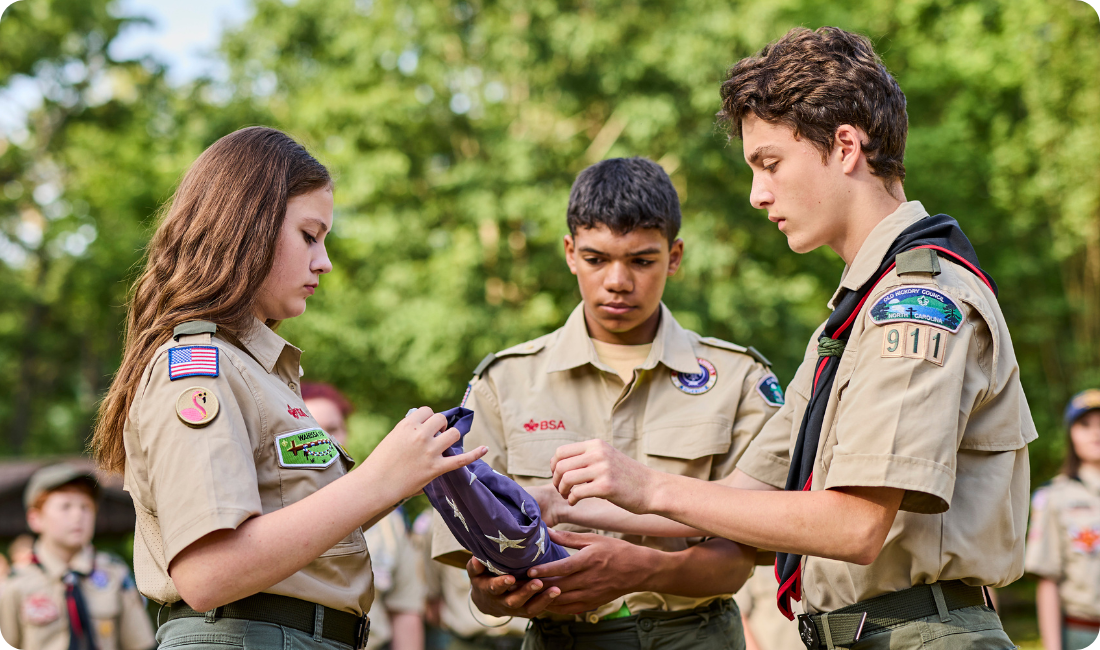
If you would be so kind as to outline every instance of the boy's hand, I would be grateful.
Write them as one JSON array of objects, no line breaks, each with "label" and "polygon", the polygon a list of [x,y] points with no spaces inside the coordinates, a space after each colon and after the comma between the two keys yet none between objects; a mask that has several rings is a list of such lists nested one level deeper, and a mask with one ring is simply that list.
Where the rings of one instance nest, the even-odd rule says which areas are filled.
[{"label": "boy's hand", "polygon": [[488,573],[484,565],[475,558],[470,558],[466,568],[471,584],[471,597],[475,606],[484,613],[494,616],[514,616],[531,618],[543,612],[561,592],[561,588],[553,587],[544,590],[544,583],[540,580],[522,581],[518,583],[512,575],[494,576]]},{"label": "boy's hand", "polygon": [[600,439],[560,446],[552,460],[553,484],[571,506],[586,498],[601,497],[633,513],[649,513],[655,472],[644,465],[628,457]]}]

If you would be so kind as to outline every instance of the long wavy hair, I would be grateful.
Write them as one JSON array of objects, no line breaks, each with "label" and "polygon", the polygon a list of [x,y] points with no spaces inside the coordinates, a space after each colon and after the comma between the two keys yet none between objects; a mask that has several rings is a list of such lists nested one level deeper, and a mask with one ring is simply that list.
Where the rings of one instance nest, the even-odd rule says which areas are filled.
[{"label": "long wavy hair", "polygon": [[184,177],[171,200],[160,211],[158,225],[146,251],[144,269],[133,288],[129,303],[122,362],[100,407],[90,449],[100,468],[121,473],[125,466],[123,431],[141,377],[157,348],[169,340],[176,325],[190,320],[212,321],[229,339],[239,339],[251,326],[257,293],[270,271],[289,199],[333,185],[329,171],[292,138],[277,130],[265,127],[248,127],[222,137],[199,156]]}]

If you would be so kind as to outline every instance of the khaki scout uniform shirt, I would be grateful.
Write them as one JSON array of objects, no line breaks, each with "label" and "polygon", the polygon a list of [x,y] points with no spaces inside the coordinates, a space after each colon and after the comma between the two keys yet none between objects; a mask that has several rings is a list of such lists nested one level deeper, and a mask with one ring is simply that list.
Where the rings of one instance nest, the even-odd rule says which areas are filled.
[{"label": "khaki scout uniform shirt", "polygon": [[[587,331],[582,305],[578,306],[560,330],[497,354],[497,361],[473,382],[466,406],[477,413],[464,447],[488,446],[484,460],[525,487],[549,483],[551,458],[560,445],[600,438],[624,453],[660,471],[714,481],[729,475],[744,449],[776,409],[764,400],[756,385],[773,375],[739,346],[698,335],[681,327],[662,303],[659,329],[648,357],[626,386],[613,369],[600,362]],[[645,592],[626,595],[587,614],[590,621],[618,611],[624,602],[632,613],[651,609],[686,610],[711,600]],[[561,529],[598,533],[664,551],[682,551],[699,539],[645,537],[561,525]],[[690,395],[673,385],[675,373],[699,374],[702,359],[714,365],[716,381],[708,391]],[[439,520],[435,522],[433,558],[462,549]]]},{"label": "khaki scout uniform shirt", "polygon": [[[250,517],[266,514],[295,503],[345,475],[354,462],[337,444],[338,456],[320,467],[291,464],[300,457],[276,448],[285,434],[320,429],[304,405],[300,392],[300,351],[257,320],[237,347],[223,339],[207,334],[184,336],[160,347],[141,379],[124,430],[126,455],[125,486],[132,496],[137,515],[134,549],[135,573],[139,590],[155,602],[172,603],[181,599],[167,571],[170,562],[184,548],[215,530],[234,529]],[[371,565],[363,533],[359,529],[288,578],[265,590],[359,615],[369,610],[373,597]],[[219,377],[191,376],[172,381],[169,377],[168,349],[178,345],[213,345],[218,349]],[[185,425],[177,414],[177,399],[192,386],[207,389],[221,403],[218,416],[200,429]]]},{"label": "khaki scout uniform shirt", "polygon": [[80,584],[99,650],[148,650],[156,646],[152,626],[143,600],[136,590],[128,568],[121,560],[88,546],[78,553],[69,564],[45,551],[40,543],[34,547],[38,564],[18,568],[0,591],[0,628],[6,641],[14,647],[29,650],[68,650],[70,641],[69,621],[63,577],[72,570],[83,575]]},{"label": "khaki scout uniform shirt", "polygon": [[1057,582],[1063,612],[1071,616],[1084,619],[1100,620],[1100,474],[1083,467],[1079,474],[1080,481],[1059,475],[1049,484],[1036,491],[1032,501],[1031,527],[1029,532],[1025,568],[1029,573]]},{"label": "khaki scout uniform shirt", "polygon": [[[941,274],[889,272],[871,293],[854,322],[829,398],[814,467],[811,490],[856,486],[891,487],[905,490],[901,506],[878,558],[868,567],[806,555],[802,565],[803,605],[807,613],[827,612],[878,595],[936,581],[960,579],[971,585],[1003,586],[1022,576],[1023,548],[1029,488],[1028,443],[1037,436],[1022,387],[1009,333],[995,296],[975,274],[940,256]],[[938,361],[890,355],[887,337],[895,326],[908,344],[904,324],[875,325],[867,313],[880,296],[901,285],[927,286],[952,298],[965,317],[957,333],[922,324],[925,342],[939,331],[946,347]],[[786,393],[786,403],[755,439],[737,465],[746,474],[783,489],[792,451],[809,398],[817,359],[818,328]],[[876,272],[892,242],[904,229],[928,215],[919,202],[906,202],[874,228],[843,277],[830,308],[844,291],[857,289]]]},{"label": "khaki scout uniform shirt", "polygon": [[773,567],[760,566],[734,597],[746,625],[747,631],[751,633],[761,650],[800,650],[804,645],[799,634],[797,623],[787,619],[776,606],[777,583]]},{"label": "khaki scout uniform shirt", "polygon": [[388,613],[423,613],[426,595],[426,589],[421,556],[407,534],[403,515],[395,510],[366,532],[366,539],[371,555],[376,596],[369,612],[371,627],[366,650],[377,650],[393,639],[393,631]]}]

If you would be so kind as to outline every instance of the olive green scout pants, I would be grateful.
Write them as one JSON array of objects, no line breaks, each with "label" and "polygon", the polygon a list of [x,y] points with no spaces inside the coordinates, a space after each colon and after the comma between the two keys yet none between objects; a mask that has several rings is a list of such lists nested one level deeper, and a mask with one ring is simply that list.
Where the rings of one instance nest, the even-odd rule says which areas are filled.
[{"label": "olive green scout pants", "polygon": [[938,615],[931,616],[916,620],[896,629],[867,636],[851,646],[851,650],[1010,650],[1016,646],[1004,632],[998,615],[990,608],[983,606],[975,606],[950,611],[950,620],[942,623]]},{"label": "olive green scout pants", "polygon": [[739,611],[732,599],[722,599],[704,607],[677,612],[645,611],[627,617],[594,623],[566,623],[534,619],[528,628],[522,650],[745,650],[745,642]]}]

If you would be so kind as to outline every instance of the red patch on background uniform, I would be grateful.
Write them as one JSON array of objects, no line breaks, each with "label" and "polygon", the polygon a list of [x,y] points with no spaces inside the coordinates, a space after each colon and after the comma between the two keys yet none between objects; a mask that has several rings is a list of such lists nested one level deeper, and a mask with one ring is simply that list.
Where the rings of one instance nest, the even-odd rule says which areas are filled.
[{"label": "red patch on background uniform", "polygon": [[524,424],[523,426],[526,431],[531,432],[538,430],[550,430],[565,429],[564,422],[560,420],[550,420],[536,421],[532,419],[529,422]]},{"label": "red patch on background uniform", "polygon": [[288,413],[297,419],[304,417],[308,417],[307,413],[300,408],[288,406],[287,407]]},{"label": "red patch on background uniform", "polygon": [[1100,530],[1089,528],[1082,528],[1073,533],[1072,544],[1075,550],[1088,554],[1094,553],[1100,546]]},{"label": "red patch on background uniform", "polygon": [[60,611],[58,607],[49,596],[42,594],[33,594],[26,597],[22,604],[22,609],[23,619],[26,623],[39,626],[48,624],[57,620],[60,615]]}]

